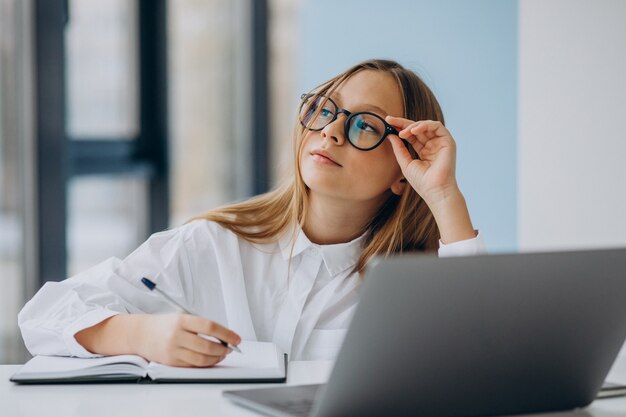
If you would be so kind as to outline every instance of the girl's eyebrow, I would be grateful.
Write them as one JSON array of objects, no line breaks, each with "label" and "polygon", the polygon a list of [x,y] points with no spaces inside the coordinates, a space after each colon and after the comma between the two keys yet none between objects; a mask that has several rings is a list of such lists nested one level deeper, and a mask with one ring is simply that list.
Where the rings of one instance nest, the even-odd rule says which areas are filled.
[{"label": "girl's eyebrow", "polygon": [[377,106],[365,103],[364,102],[363,107],[368,108],[372,108],[370,109],[376,110],[384,115],[389,115],[389,113],[383,109]]},{"label": "girl's eyebrow", "polygon": [[[367,108],[378,111],[384,115],[389,115],[389,113],[380,107],[372,104],[366,103],[364,103],[360,105],[360,107]],[[342,101],[341,96],[338,92],[333,92],[330,97],[340,102]]]}]

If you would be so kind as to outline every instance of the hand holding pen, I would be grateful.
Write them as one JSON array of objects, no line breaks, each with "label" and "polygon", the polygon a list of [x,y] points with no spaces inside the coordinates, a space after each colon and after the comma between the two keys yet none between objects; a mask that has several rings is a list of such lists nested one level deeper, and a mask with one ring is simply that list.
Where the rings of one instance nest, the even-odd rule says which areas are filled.
[{"label": "hand holding pen", "polygon": [[[168,295],[159,288],[157,286],[155,283],[147,278],[143,277],[141,281],[146,287],[152,291],[156,292],[160,295],[167,301],[174,306],[179,309],[183,312],[191,315],[201,317],[201,316],[190,311]],[[197,333],[197,335],[206,340],[211,342],[216,341],[228,349],[237,352],[242,353],[238,347],[219,338],[214,336],[208,335],[201,333]],[[216,322],[214,326],[219,326]]]}]

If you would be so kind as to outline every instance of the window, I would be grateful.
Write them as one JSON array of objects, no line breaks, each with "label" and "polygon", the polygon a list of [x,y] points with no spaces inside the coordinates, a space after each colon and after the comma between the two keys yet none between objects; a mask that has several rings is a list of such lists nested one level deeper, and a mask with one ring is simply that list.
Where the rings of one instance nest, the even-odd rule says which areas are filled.
[{"label": "window", "polygon": [[[69,20],[64,32],[65,54],[65,95],[67,116],[66,134],[75,150],[69,161],[78,169],[68,178],[67,197],[67,277],[80,272],[112,256],[123,258],[142,242],[148,234],[148,180],[143,173],[133,175],[132,161],[125,167],[119,167],[114,153],[107,157],[98,153],[100,149],[135,151],[140,132],[139,120],[138,31],[138,2],[127,0],[70,0],[69,5]],[[100,165],[100,169],[85,172],[81,166],[88,165],[87,169],[93,169],[94,164]]]},{"label": "window", "polygon": [[[62,280],[111,256],[124,257],[152,233],[181,224],[202,211],[267,190],[275,171],[269,164],[278,160],[271,155],[269,129],[272,124],[269,93],[268,26],[270,11],[267,1],[163,0],[0,0],[0,243],[0,361],[22,361],[26,356],[16,324],[16,313],[46,280]],[[287,99],[291,109],[293,93],[288,89],[270,93]],[[282,13],[281,23],[290,15]],[[280,2],[287,11],[288,2]],[[291,68],[279,74],[290,74]]]}]

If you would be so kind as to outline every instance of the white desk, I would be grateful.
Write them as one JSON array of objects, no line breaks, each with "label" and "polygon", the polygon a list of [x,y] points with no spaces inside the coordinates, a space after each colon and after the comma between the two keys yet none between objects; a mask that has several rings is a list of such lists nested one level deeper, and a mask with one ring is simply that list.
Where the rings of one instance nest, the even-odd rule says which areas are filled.
[{"label": "white desk", "polygon": [[[87,417],[110,417],[125,416],[134,417],[241,416],[259,416],[258,414],[233,404],[222,396],[222,390],[267,386],[279,386],[279,384],[96,384],[74,385],[16,385],[7,380],[18,369],[20,365],[0,365],[0,415],[10,417],[31,416],[70,417],[74,416]],[[289,366],[287,384],[294,385],[325,382],[330,374],[333,362],[292,362]],[[595,401],[591,406],[581,412],[551,414],[550,417],[564,416],[622,417],[626,416],[626,397]],[[626,357],[621,357],[611,371],[610,378],[615,381],[626,383]]]}]

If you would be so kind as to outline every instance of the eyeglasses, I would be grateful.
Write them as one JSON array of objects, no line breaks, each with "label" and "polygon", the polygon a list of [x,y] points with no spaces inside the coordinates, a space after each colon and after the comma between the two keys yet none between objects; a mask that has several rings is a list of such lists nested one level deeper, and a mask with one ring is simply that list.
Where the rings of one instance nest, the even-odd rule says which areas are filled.
[{"label": "eyeglasses", "polygon": [[[344,126],[345,137],[347,138],[351,145],[360,150],[367,151],[372,150],[380,145],[388,134],[398,134],[398,131],[386,122],[379,115],[369,112],[360,112],[352,113],[345,109],[339,108],[333,100],[323,95],[315,94],[302,94],[301,98],[302,102],[299,114],[299,118],[302,125],[312,131],[319,131],[323,129],[328,125],[336,120],[339,114],[344,113],[347,117]],[[315,115],[319,108],[319,114]]]}]

